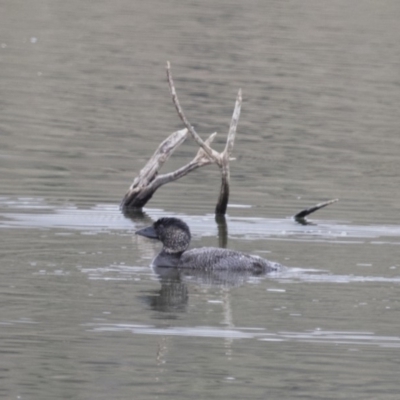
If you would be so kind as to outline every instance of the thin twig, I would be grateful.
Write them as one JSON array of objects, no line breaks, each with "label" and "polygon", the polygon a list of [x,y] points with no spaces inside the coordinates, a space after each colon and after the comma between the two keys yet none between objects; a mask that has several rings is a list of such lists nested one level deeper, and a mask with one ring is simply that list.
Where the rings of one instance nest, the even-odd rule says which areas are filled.
[{"label": "thin twig", "polygon": [[169,60],[166,67],[167,71],[167,76],[171,92],[173,102],[179,116],[194,139],[197,143],[204,151],[211,160],[215,162],[219,165],[221,165],[220,154],[214,150],[204,142],[187,119],[180,104],[176,91],[172,77]]},{"label": "thin twig", "polygon": [[242,100],[242,93],[241,89],[239,89],[235,104],[234,112],[233,113],[229,130],[225,148],[222,154],[223,158],[229,159],[233,149],[236,131],[240,115]]}]

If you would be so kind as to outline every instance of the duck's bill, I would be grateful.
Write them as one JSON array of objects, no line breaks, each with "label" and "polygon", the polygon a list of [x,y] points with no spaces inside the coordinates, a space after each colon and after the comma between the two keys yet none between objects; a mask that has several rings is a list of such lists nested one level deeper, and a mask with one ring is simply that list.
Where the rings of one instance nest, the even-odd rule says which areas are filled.
[{"label": "duck's bill", "polygon": [[151,226],[139,230],[134,233],[148,238],[154,239],[158,239],[157,233],[156,233],[155,229]]}]

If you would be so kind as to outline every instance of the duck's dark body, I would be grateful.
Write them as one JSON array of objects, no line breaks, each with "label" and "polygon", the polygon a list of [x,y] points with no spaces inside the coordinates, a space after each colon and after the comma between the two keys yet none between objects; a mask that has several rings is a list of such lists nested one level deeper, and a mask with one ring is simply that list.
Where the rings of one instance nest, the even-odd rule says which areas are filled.
[{"label": "duck's dark body", "polygon": [[183,221],[176,218],[161,218],[150,227],[137,231],[137,234],[147,237],[160,240],[163,244],[163,248],[153,261],[153,266],[158,267],[173,267],[208,270],[215,269],[227,269],[239,271],[268,272],[276,271],[281,267],[280,264],[266,260],[260,257],[247,254],[236,251],[219,248],[206,247],[186,250],[190,242],[191,237],[189,228]]}]

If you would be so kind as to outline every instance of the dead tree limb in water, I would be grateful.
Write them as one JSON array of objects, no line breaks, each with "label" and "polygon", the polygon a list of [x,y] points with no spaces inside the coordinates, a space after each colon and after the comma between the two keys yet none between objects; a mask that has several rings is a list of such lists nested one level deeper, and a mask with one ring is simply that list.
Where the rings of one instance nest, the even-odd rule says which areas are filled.
[{"label": "dead tree limb in water", "polygon": [[[171,74],[170,63],[167,62],[167,75],[172,97],[176,110],[186,129],[175,132],[162,142],[145,166],[134,180],[121,203],[122,210],[126,212],[141,210],[152,197],[157,189],[163,185],[181,178],[197,168],[214,163],[221,169],[221,186],[218,201],[215,210],[216,218],[223,218],[226,213],[229,198],[230,180],[230,168],[229,163],[234,145],[235,136],[240,115],[242,99],[241,89],[239,89],[224,150],[220,153],[212,149],[210,145],[215,137],[216,133],[211,134],[207,140],[203,141],[186,117],[180,104]],[[178,147],[186,140],[191,135],[200,148],[192,161],[171,173],[159,175],[159,171],[164,164]],[[307,224],[306,216],[338,200],[334,199],[300,211],[293,218],[300,223]]]},{"label": "dead tree limb in water", "polygon": [[[187,119],[181,107],[177,96],[170,69],[170,65],[168,61],[167,66],[167,76],[171,92],[173,102],[179,116],[187,128],[176,132],[162,142],[145,166],[134,180],[128,191],[125,195],[121,203],[121,207],[124,211],[135,210],[141,210],[144,205],[148,202],[159,187],[165,184],[176,180],[186,175],[197,168],[214,163],[216,163],[221,170],[221,176],[222,180],[219,198],[215,210],[216,215],[225,215],[229,198],[229,188],[230,174],[229,163],[234,144],[235,135],[240,113],[242,98],[240,89],[237,97],[225,148],[221,153],[212,149],[210,145],[215,137],[216,133],[211,134],[209,138],[204,142]],[[192,161],[175,171],[167,174],[158,175],[159,171],[175,150],[178,147],[185,141],[190,134],[200,147],[197,154]]]},{"label": "dead tree limb in water", "polygon": [[[190,172],[198,168],[212,163],[201,148],[191,162],[173,172],[161,175],[157,175],[159,171],[178,146],[183,143],[187,137],[188,133],[187,129],[183,129],[172,134],[161,143],[153,155],[139,174],[134,180],[124,197],[121,203],[121,208],[126,211],[129,210],[140,210],[151,198],[158,188],[165,184],[176,180],[184,176]],[[216,133],[212,133],[205,143],[208,145],[214,140]]]},{"label": "dead tree limb in water", "polygon": [[235,136],[240,114],[242,99],[241,89],[239,89],[232,118],[225,148],[222,153],[218,153],[209,146],[203,142],[201,138],[197,133],[186,117],[180,105],[172,77],[169,62],[167,62],[167,75],[173,101],[178,114],[193,138],[204,151],[210,159],[218,165],[221,170],[221,187],[218,201],[215,210],[215,215],[225,215],[229,198],[230,171],[229,164],[231,154],[233,149]]},{"label": "dead tree limb in water", "polygon": [[293,216],[294,220],[302,224],[308,224],[306,217],[307,216],[322,208],[323,208],[338,201],[340,199],[334,199],[324,202],[320,203],[316,205],[306,209],[304,209]]}]

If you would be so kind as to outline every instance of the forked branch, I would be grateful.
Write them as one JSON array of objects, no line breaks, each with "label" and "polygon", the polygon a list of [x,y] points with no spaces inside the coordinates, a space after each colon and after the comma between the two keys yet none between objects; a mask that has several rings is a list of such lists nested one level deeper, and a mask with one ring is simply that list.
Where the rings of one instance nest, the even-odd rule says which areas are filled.
[{"label": "forked branch", "polygon": [[[219,197],[215,212],[218,215],[225,215],[229,198],[229,189],[230,173],[229,164],[230,158],[234,145],[234,141],[240,113],[242,97],[240,89],[237,97],[225,148],[221,154],[210,147],[216,133],[212,134],[205,142],[197,133],[186,117],[180,104],[173,81],[170,68],[170,64],[168,61],[167,66],[167,76],[171,92],[173,102],[179,116],[186,127],[186,129],[173,133],[161,143],[153,155],[135,179],[121,202],[121,208],[126,211],[129,210],[141,210],[144,205],[149,201],[157,189],[163,185],[176,180],[186,175],[192,171],[198,168],[215,162],[221,170],[221,188]],[[192,161],[175,171],[167,174],[158,175],[159,171],[175,150],[178,147],[185,141],[189,133],[200,147],[197,154]]]},{"label": "forked branch", "polygon": [[205,143],[197,133],[186,117],[180,104],[174,84],[171,72],[170,63],[167,61],[167,76],[170,87],[173,102],[179,116],[194,139],[212,161],[216,163],[221,170],[221,186],[218,201],[215,210],[215,215],[225,215],[229,198],[230,184],[230,171],[229,164],[230,158],[234,145],[234,141],[241,110],[242,96],[241,88],[239,89],[232,118],[225,148],[222,153],[218,153]]}]

